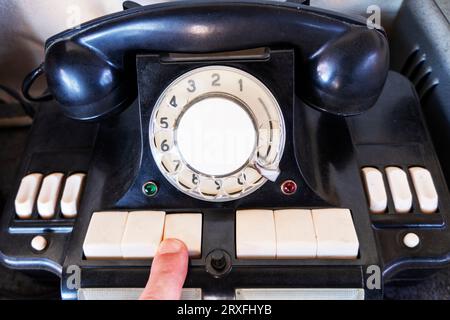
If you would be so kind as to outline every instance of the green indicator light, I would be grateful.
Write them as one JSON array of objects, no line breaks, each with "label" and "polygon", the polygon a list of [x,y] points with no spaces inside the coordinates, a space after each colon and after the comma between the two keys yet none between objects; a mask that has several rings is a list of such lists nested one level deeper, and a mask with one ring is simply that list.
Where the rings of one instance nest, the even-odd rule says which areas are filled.
[{"label": "green indicator light", "polygon": [[152,181],[149,181],[144,184],[142,188],[143,192],[145,195],[150,197],[155,195],[158,191],[158,187],[156,183]]}]

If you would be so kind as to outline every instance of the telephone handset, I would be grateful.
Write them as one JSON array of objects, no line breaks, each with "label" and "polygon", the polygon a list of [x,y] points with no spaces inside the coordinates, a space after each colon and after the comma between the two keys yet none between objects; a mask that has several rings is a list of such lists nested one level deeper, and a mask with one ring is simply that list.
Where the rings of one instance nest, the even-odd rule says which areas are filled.
[{"label": "telephone handset", "polygon": [[364,23],[348,17],[342,17],[330,12],[296,4],[267,1],[209,1],[168,3],[134,8],[91,21],[78,28],[60,33],[47,41],[43,70],[46,75],[50,92],[68,117],[81,120],[94,120],[121,111],[135,98],[136,86],[134,61],[136,53],[214,53],[249,49],[261,47],[294,49],[296,61],[296,95],[310,105],[325,112],[344,116],[358,114],[372,107],[378,99],[387,77],[389,66],[389,52],[386,36],[382,30],[370,29]]}]

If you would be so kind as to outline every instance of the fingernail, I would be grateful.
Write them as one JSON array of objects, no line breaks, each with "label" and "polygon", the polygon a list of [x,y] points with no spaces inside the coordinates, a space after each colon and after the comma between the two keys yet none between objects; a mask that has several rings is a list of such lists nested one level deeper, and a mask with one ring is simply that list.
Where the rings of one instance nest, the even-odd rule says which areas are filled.
[{"label": "fingernail", "polygon": [[167,239],[163,241],[162,241],[159,246],[158,253],[162,254],[171,253],[175,253],[179,252],[182,248],[182,244],[179,240],[173,239]]}]

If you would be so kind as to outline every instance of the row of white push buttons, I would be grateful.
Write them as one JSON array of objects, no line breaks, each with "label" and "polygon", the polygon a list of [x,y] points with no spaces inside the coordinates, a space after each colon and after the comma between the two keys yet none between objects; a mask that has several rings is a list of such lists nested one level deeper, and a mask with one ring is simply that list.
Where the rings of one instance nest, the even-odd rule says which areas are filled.
[{"label": "row of white push buttons", "polygon": [[[246,259],[293,259],[320,258],[353,259],[357,257],[359,244],[350,211],[346,209],[294,210],[242,210],[236,212],[236,242],[237,258]],[[201,256],[202,227],[202,213],[185,213],[167,214],[161,211],[133,211],[131,212],[95,212],[92,216],[83,245],[83,251],[86,259],[144,259],[153,258],[162,239],[173,238],[182,240],[188,248],[190,257],[197,258]]]},{"label": "row of white push buttons", "polygon": [[290,209],[288,210],[250,210],[236,211],[236,243],[237,257],[241,259],[312,259],[316,258],[327,259],[357,259],[359,243],[350,211],[346,209],[316,209],[310,210]]},{"label": "row of white push buttons", "polygon": [[[58,198],[60,194],[61,186],[64,175],[63,173],[53,173],[44,177],[42,173],[33,173],[26,176],[22,179],[18,192],[15,199],[15,208],[17,216],[21,219],[31,219],[33,212],[35,203],[37,202],[37,209],[39,216],[43,219],[51,219],[55,217]],[[86,175],[82,173],[77,173],[69,176],[66,180],[60,203],[61,212],[64,218],[73,218],[77,215],[82,186]]]},{"label": "row of white push buttons", "polygon": [[162,239],[173,238],[179,239],[185,243],[188,249],[190,257],[195,258],[201,256],[202,222],[202,214],[196,213],[167,214],[161,211],[112,212],[97,212],[93,213],[83,245],[83,249],[86,259],[142,259],[153,258]]},{"label": "row of white push buttons", "polygon": [[[429,214],[437,211],[438,207],[438,195],[431,175],[429,171],[420,167],[410,167],[409,171],[419,203],[421,212]],[[407,173],[399,167],[387,167],[385,170],[396,213],[407,213],[411,211],[413,201],[413,197],[408,180]],[[387,195],[382,173],[378,169],[371,167],[367,167],[362,169],[366,190],[369,202],[370,211],[373,213],[385,213],[387,208]]]}]

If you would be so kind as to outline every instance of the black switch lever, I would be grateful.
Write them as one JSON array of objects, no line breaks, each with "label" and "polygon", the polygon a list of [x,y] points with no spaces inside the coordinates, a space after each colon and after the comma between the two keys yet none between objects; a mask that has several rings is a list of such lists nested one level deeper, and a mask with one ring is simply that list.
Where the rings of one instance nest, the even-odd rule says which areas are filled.
[{"label": "black switch lever", "polygon": [[227,274],[231,269],[231,258],[229,254],[225,251],[220,249],[216,249],[207,255],[206,260],[206,271],[216,278],[219,278]]},{"label": "black switch lever", "polygon": [[224,252],[221,250],[215,250],[211,255],[211,265],[217,270],[223,270],[225,267],[227,263]]}]

